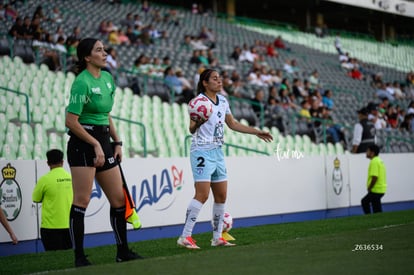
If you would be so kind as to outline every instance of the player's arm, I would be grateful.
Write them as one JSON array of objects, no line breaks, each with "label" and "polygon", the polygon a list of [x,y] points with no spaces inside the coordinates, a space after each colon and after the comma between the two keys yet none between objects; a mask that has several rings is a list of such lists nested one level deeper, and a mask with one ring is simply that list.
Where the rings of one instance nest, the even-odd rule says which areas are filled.
[{"label": "player's arm", "polygon": [[232,114],[226,114],[225,121],[228,127],[233,130],[238,132],[256,135],[258,137],[263,140],[267,142],[269,142],[273,140],[273,138],[271,134],[265,131],[260,130],[255,128],[244,125],[235,120]]},{"label": "player's arm", "polygon": [[371,179],[370,186],[369,184],[368,191],[370,192],[376,183],[378,179],[378,177],[376,176],[372,176]]}]

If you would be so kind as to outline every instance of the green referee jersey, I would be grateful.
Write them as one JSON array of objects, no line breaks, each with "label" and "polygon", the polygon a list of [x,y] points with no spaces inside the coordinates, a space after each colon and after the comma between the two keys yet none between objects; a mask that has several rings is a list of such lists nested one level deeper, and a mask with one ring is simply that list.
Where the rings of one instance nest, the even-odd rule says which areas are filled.
[{"label": "green referee jersey", "polygon": [[71,174],[66,171],[63,167],[58,167],[51,170],[39,179],[34,189],[32,196],[32,200],[38,203],[42,203],[42,215],[41,228],[54,229],[60,229],[69,228],[69,217],[73,196]]},{"label": "green referee jersey", "polygon": [[368,170],[368,175],[367,186],[368,188],[370,184],[373,176],[377,176],[377,180],[374,186],[371,190],[371,192],[380,194],[384,194],[386,191],[387,186],[386,181],[386,171],[385,166],[382,160],[377,156],[375,156],[375,157],[371,159]]},{"label": "green referee jersey", "polygon": [[101,71],[100,77],[96,78],[91,75],[89,71],[85,69],[76,77],[72,85],[69,103],[67,110],[69,112],[79,116],[79,121],[81,124],[104,125],[109,125],[108,115],[112,108],[114,100],[115,85],[111,74],[106,71]]}]

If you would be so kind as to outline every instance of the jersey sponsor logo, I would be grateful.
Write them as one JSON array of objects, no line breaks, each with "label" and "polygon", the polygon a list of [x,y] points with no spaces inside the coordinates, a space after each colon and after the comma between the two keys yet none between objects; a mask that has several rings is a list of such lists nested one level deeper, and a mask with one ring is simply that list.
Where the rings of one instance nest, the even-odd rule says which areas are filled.
[{"label": "jersey sponsor logo", "polygon": [[0,184],[0,196],[1,204],[0,211],[3,211],[7,220],[12,221],[16,219],[19,216],[22,205],[22,196],[20,187],[16,180],[16,176],[17,170],[8,163],[2,170],[3,180]]},{"label": "jersey sponsor logo", "polygon": [[91,87],[91,92],[94,94],[101,95],[102,94],[101,91],[100,87],[93,87],[92,89]]},{"label": "jersey sponsor logo", "polygon": [[111,83],[107,82],[106,84],[108,88],[108,89],[112,89],[112,87]]}]

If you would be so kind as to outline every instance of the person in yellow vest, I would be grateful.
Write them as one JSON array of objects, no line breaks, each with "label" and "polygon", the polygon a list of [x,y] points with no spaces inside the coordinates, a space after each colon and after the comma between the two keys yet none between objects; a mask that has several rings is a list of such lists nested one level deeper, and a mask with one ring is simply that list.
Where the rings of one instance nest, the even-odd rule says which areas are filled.
[{"label": "person in yellow vest", "polygon": [[72,248],[72,243],[69,230],[69,217],[73,196],[71,174],[63,168],[63,152],[57,149],[53,149],[46,153],[48,166],[50,167],[50,171],[39,179],[33,191],[32,200],[36,203],[42,203],[41,218],[41,226],[40,230],[42,243],[46,251],[53,250],[63,250]]},{"label": "person in yellow vest", "polygon": [[[370,162],[368,170],[367,189],[368,193],[363,199],[362,197],[361,203],[364,213],[367,214],[382,212],[382,208],[381,199],[386,192],[387,187],[386,178],[386,169],[383,161],[378,157],[380,148],[376,145],[370,145],[367,150],[366,155],[371,161]],[[372,211],[370,210],[372,206]]]}]

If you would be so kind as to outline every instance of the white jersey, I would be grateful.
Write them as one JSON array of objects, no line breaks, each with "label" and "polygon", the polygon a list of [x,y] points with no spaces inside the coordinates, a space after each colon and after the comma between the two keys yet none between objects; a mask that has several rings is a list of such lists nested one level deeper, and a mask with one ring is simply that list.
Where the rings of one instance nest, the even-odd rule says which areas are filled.
[{"label": "white jersey", "polygon": [[[200,150],[209,150],[221,147],[224,142],[224,129],[225,119],[226,115],[231,113],[228,101],[224,96],[217,94],[217,102],[216,104],[210,100],[213,106],[213,111],[209,119],[197,129],[192,138],[191,151]],[[208,97],[201,93],[196,97]]]}]

